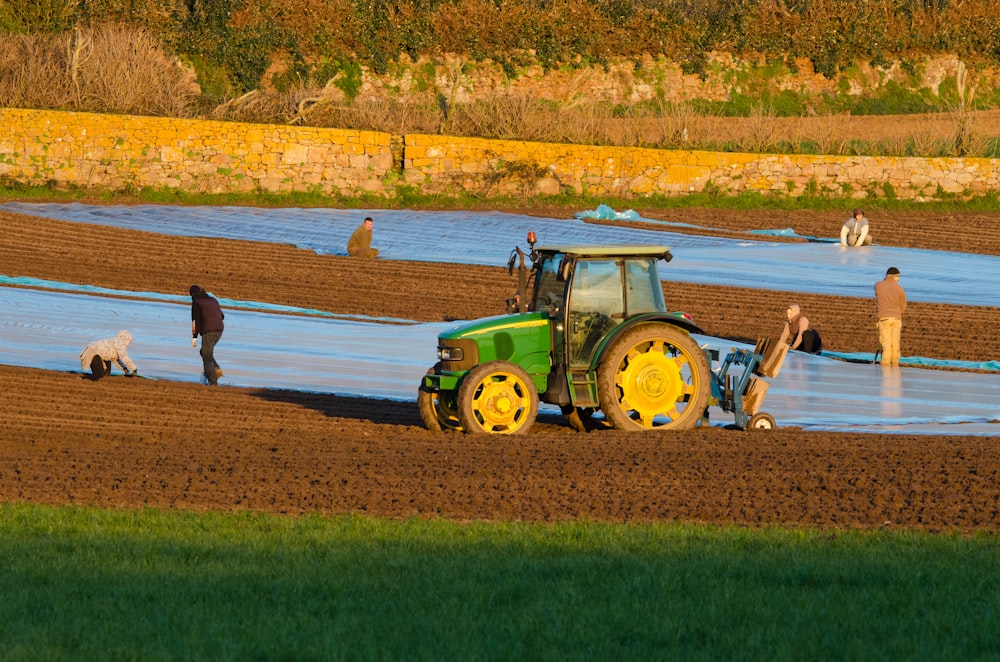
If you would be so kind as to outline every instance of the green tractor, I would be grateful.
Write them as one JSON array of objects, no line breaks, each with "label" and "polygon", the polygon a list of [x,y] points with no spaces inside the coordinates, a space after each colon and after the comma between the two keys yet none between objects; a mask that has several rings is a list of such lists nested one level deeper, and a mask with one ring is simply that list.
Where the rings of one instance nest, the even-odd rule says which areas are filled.
[{"label": "green tractor", "polygon": [[528,234],[531,268],[525,267],[525,253],[518,247],[512,251],[507,270],[518,270],[518,295],[508,301],[508,314],[465,323],[438,336],[438,361],[424,376],[417,395],[420,415],[428,429],[511,434],[527,433],[536,419],[540,401],[559,406],[573,429],[590,430],[594,413],[602,412],[605,424],[620,430],[690,429],[702,421],[712,396],[714,379],[705,353],[689,334],[702,332],[686,315],[667,311],[657,265],[672,258],[668,246],[643,245],[593,246],[538,246],[533,232]]}]

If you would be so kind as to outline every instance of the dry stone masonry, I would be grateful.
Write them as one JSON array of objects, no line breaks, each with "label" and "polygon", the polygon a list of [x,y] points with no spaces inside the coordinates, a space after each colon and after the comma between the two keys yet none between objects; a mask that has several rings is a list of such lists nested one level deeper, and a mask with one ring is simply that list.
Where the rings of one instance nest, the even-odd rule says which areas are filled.
[{"label": "dry stone masonry", "polygon": [[391,199],[399,185],[415,186],[424,193],[527,196],[560,194],[641,198],[655,195],[674,196],[707,191],[728,195],[750,192],[776,196],[827,195],[859,198],[891,196],[920,201],[1000,192],[1000,159],[787,155],[685,151],[522,142],[411,134],[397,137],[384,132],[6,108],[0,110],[0,179],[12,182],[115,190],[161,188],[210,193],[315,191],[331,195],[356,196],[364,193]]}]

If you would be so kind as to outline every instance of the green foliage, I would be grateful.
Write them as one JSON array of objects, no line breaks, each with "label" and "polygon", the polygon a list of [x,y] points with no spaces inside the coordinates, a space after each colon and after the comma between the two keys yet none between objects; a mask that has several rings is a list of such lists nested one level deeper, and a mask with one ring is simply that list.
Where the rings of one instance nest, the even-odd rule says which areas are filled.
[{"label": "green foliage", "polygon": [[985,148],[983,156],[987,158],[1000,158],[1000,138],[990,138],[985,140]]},{"label": "green foliage", "polygon": [[938,87],[938,97],[943,104],[950,107],[958,107],[961,103],[956,77],[952,76],[948,76],[941,81]]},{"label": "green foliage", "polygon": [[879,90],[877,94],[858,97],[851,97],[849,101],[849,109],[853,114],[864,115],[914,114],[945,111],[946,106],[939,101],[935,101],[930,91],[926,89],[914,91],[901,85],[897,81],[890,80]]},{"label": "green foliage", "polygon": [[360,91],[362,83],[362,70],[360,65],[355,61],[341,59],[338,63],[340,76],[334,81],[334,85],[343,92],[349,100],[355,99]]},{"label": "green foliage", "polygon": [[189,63],[196,71],[198,82],[202,92],[202,96],[207,100],[213,100],[222,99],[233,95],[235,91],[228,77],[226,69],[221,65],[211,63],[203,56],[196,54],[189,56]]},{"label": "green foliage", "polygon": [[[849,210],[858,204],[851,194],[854,189],[848,185],[841,191],[821,190],[814,179],[807,183],[801,196],[763,196],[759,193],[749,192],[732,195],[724,193],[714,182],[708,181],[703,191],[683,196],[652,195],[641,199],[610,196],[579,195],[574,192],[565,192],[556,196],[509,194],[484,197],[460,192],[453,194],[426,194],[418,186],[397,181],[390,189],[390,197],[367,194],[346,195],[325,193],[313,190],[276,193],[259,190],[243,193],[202,193],[167,187],[146,187],[129,190],[88,189],[55,181],[28,183],[0,176],[0,197],[27,199],[93,202],[211,205],[245,205],[258,207],[373,208],[419,208],[454,209],[481,208],[485,200],[499,208],[532,205],[564,207],[568,216],[582,208],[595,208],[599,203],[622,209],[680,209],[694,207],[721,209],[829,210],[836,209]],[[992,193],[973,197],[949,195],[919,202],[896,196],[895,189],[882,187],[883,195],[866,201],[866,206],[882,209],[952,212],[961,210],[1000,213],[1000,194]]]},{"label": "green foliage", "polygon": [[79,22],[90,25],[109,24],[124,24],[141,28],[171,44],[176,42],[188,10],[188,0],[75,0],[76,14]]},{"label": "green foliage", "polygon": [[6,32],[19,33],[44,32],[61,32],[72,28],[76,20],[74,12],[77,0],[3,0],[0,4],[0,33]]},{"label": "green foliage", "polygon": [[240,93],[255,89],[260,85],[264,73],[270,65],[275,52],[284,49],[297,55],[297,39],[285,32],[281,25],[255,11],[255,4],[249,0],[203,0],[192,2],[193,8],[187,17],[177,48],[194,62],[203,62],[211,67],[224,70],[233,89]]},{"label": "green foliage", "polygon": [[[709,54],[717,50],[762,60],[758,81],[740,81],[741,94],[761,100],[768,78],[795,66],[794,56],[809,57],[816,71],[832,79],[858,61],[877,64],[900,60],[916,72],[915,53],[957,53],[969,62],[1000,63],[996,21],[995,0],[967,0],[961,3],[906,0],[789,0],[776,6],[772,0],[683,0],[650,4],[618,0],[510,0],[502,3],[491,0],[4,0],[0,5],[0,32],[61,32],[82,24],[121,22],[136,25],[161,37],[171,50],[200,65],[224,72],[235,94],[259,87],[263,74],[279,56],[291,67],[277,79],[280,86],[307,75],[320,63],[350,60],[383,75],[403,54],[411,59],[455,53],[480,61],[488,59],[500,64],[510,77],[527,64],[539,63],[548,69],[606,63],[611,56],[641,60],[644,55],[664,56],[678,62],[685,73],[708,76]],[[773,89],[771,103],[779,115],[791,114],[799,103]],[[901,108],[920,107],[918,94],[905,105],[900,97],[882,104]],[[982,92],[985,96],[1000,97],[1000,91]]]},{"label": "green foliage", "polygon": [[359,28],[358,39],[364,50],[364,59],[376,74],[385,74],[388,70],[390,63],[396,60],[403,51],[414,55],[419,54],[420,50],[417,46],[421,41],[421,36],[416,25],[404,19],[399,26],[395,24],[391,15],[395,13],[396,5],[392,0],[357,0],[352,11],[354,20]]},{"label": "green foliage", "polygon": [[733,93],[727,101],[719,101],[700,99],[692,100],[692,106],[700,113],[706,115],[715,115],[729,117],[746,117],[751,116],[761,108],[769,108],[777,117],[794,117],[803,115],[808,101],[806,97],[792,90],[782,90],[775,93],[768,89],[764,89],[757,95],[738,93]]}]

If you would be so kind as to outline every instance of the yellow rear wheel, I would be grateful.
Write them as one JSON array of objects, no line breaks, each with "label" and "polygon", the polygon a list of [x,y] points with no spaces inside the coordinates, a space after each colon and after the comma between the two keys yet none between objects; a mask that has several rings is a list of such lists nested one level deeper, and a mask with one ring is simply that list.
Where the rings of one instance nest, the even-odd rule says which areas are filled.
[{"label": "yellow rear wheel", "polygon": [[599,396],[602,412],[614,428],[623,430],[688,429],[695,427],[702,418],[707,407],[711,389],[711,372],[703,351],[687,333],[668,323],[641,324],[625,332],[609,350],[598,369]]}]

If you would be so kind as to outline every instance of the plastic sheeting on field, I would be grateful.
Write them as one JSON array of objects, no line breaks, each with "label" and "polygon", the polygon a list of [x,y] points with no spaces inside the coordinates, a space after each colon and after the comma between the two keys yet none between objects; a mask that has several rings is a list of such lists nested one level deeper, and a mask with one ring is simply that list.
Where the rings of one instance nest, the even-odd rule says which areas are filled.
[{"label": "plastic sheeting on field", "polygon": [[819,242],[795,243],[732,239],[592,224],[576,219],[561,220],[492,212],[388,210],[274,209],[244,207],[110,206],[52,203],[5,203],[0,208],[66,220],[179,235],[216,237],[291,244],[321,253],[344,254],[348,237],[366,215],[375,217],[374,242],[384,259],[461,262],[490,265],[504,265],[514,244],[526,249],[525,236],[530,229],[537,232],[540,244],[665,244],[671,246],[674,260],[663,268],[663,278],[677,281],[872,298],[874,282],[881,279],[890,265],[900,269],[909,300],[974,305],[996,305],[996,292],[1000,292],[1000,257],[880,246],[845,249],[838,244]]},{"label": "plastic sheeting on field", "polygon": [[[0,275],[0,285],[13,285],[43,289],[121,297],[137,297],[168,302],[179,302],[186,303],[190,300],[187,295],[166,294],[151,292],[129,291],[26,277],[12,277]],[[354,314],[341,314],[318,310],[263,302],[237,300],[219,296],[218,299],[224,307],[239,308],[267,312],[279,312],[347,320],[405,324],[416,324],[413,320],[388,317],[378,317]],[[991,371],[1000,371],[1000,361],[983,361],[979,362],[937,359],[915,356],[903,356],[900,360],[903,365],[914,367],[954,368],[959,369]],[[873,363],[874,353],[849,353],[824,350],[822,355],[856,363]]]},{"label": "plastic sheeting on field", "polygon": [[[414,324],[388,324],[227,308],[225,333],[215,353],[225,372],[222,385],[299,390],[400,400],[415,400],[418,381],[435,360],[436,335],[456,323]],[[800,426],[806,429],[968,435],[1000,435],[1000,405],[1000,374],[982,374],[866,365],[792,352],[778,377],[772,380],[763,408],[783,426]],[[118,329],[128,329],[136,337],[129,351],[144,378],[201,381],[201,362],[198,350],[190,347],[190,308],[185,297],[147,301],[79,293],[0,286],[0,306],[7,312],[0,325],[0,363],[64,371],[80,371],[78,356],[84,345],[97,338],[114,335]],[[715,338],[696,336],[700,343],[719,349],[723,356],[735,345]],[[710,416],[715,425],[732,424],[733,416],[713,407]]]}]

